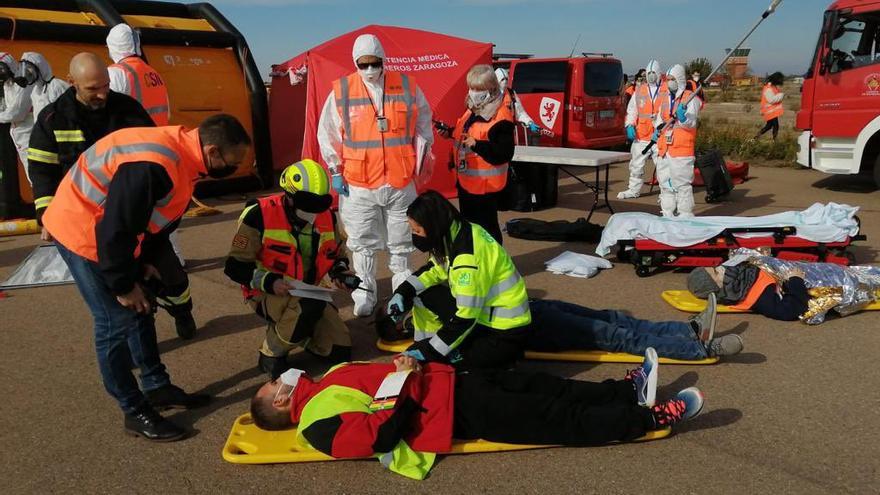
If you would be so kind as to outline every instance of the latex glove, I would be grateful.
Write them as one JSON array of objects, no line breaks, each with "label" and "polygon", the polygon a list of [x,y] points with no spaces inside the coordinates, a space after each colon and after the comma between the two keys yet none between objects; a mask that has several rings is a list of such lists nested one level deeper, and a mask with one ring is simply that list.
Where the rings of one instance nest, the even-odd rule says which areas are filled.
[{"label": "latex glove", "polygon": [[390,300],[387,305],[386,310],[386,314],[391,317],[393,321],[398,322],[402,318],[404,313],[406,309],[404,298],[401,294],[395,293]]},{"label": "latex glove", "polygon": [[682,104],[679,104],[679,105],[676,112],[676,117],[678,121],[682,123],[686,121],[687,120],[687,116],[686,112],[687,110],[686,105]]},{"label": "latex glove", "polygon": [[653,134],[652,133],[651,141],[656,142],[660,141],[659,140],[660,132],[659,130],[655,130]]},{"label": "latex glove", "polygon": [[631,126],[626,126],[626,133],[628,141],[630,141],[634,142],[636,139],[636,131],[635,127],[630,125]]},{"label": "latex glove", "polygon": [[341,174],[337,173],[332,175],[332,186],[335,191],[341,196],[349,196],[349,189],[347,184],[345,180]]},{"label": "latex glove", "polygon": [[531,121],[528,125],[528,127],[529,131],[535,134],[536,134],[540,133],[541,129],[542,128],[535,123]]},{"label": "latex glove", "polygon": [[430,344],[430,339],[424,339],[414,343],[402,354],[412,357],[418,361],[437,362],[442,362],[446,361],[446,357],[437,352]]}]

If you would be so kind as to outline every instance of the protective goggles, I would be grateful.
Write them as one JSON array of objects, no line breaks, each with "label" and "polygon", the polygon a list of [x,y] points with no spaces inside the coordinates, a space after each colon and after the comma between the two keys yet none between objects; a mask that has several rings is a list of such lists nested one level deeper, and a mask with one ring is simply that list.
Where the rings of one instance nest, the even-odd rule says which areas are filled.
[{"label": "protective goggles", "polygon": [[365,70],[371,67],[374,68],[382,68],[383,66],[383,61],[380,60],[375,62],[357,63],[356,64],[357,67],[362,70]]}]

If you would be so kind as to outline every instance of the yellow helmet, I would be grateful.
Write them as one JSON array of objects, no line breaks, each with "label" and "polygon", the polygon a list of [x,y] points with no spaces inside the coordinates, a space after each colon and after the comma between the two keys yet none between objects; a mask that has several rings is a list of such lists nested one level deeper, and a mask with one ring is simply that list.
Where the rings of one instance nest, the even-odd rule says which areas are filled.
[{"label": "yellow helmet", "polygon": [[279,183],[281,188],[288,193],[293,194],[300,192],[305,192],[314,194],[320,196],[329,195],[331,187],[329,177],[323,167],[312,159],[303,159],[287,167],[281,174]]}]

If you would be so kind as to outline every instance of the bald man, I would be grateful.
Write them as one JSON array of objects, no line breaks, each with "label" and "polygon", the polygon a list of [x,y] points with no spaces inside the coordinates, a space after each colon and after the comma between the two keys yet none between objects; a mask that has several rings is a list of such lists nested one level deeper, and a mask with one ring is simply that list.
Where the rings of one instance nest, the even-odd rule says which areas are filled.
[{"label": "bald man", "polygon": [[[74,56],[70,63],[68,81],[72,86],[54,102],[46,106],[37,117],[29,143],[28,156],[38,222],[42,225],[42,217],[64,175],[73,166],[80,155],[98,140],[116,130],[132,127],[154,127],[152,119],[140,104],[134,98],[110,91],[110,80],[106,64],[97,54],[84,52]],[[44,229],[43,240],[52,240]]]}]

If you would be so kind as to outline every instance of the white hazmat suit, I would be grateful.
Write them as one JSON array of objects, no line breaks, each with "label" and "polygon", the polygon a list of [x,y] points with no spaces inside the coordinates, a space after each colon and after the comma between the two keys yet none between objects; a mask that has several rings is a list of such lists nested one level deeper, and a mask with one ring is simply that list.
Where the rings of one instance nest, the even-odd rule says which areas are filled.
[{"label": "white hazmat suit", "polygon": [[[375,271],[375,253],[387,247],[390,254],[389,267],[393,274],[392,291],[411,274],[409,267],[409,258],[414,249],[406,214],[407,208],[417,196],[415,184],[411,183],[400,190],[386,183],[375,190],[348,184],[349,196],[339,195],[340,215],[348,237],[347,245],[352,252],[353,269],[362,282],[361,286],[373,292],[357,290],[352,293],[355,316],[366,316],[371,314],[377,301]],[[317,136],[323,159],[332,172],[342,166],[343,123],[331,90],[323,107],[318,125]],[[370,96],[378,117],[384,114],[384,69],[375,70],[365,69],[358,72]],[[418,113],[415,128],[416,135],[430,145],[433,141],[432,114],[431,109],[421,90],[417,86],[415,103]],[[358,37],[354,43],[352,55],[355,65],[360,57],[371,56],[385,60],[383,47],[374,35],[365,34]]]},{"label": "white hazmat suit", "polygon": [[[659,158],[657,166],[657,177],[660,189],[660,203],[663,217],[674,217],[676,210],[680,218],[693,217],[694,200],[692,184],[694,177],[695,155],[674,157],[667,155]],[[674,118],[676,114],[676,103],[683,103],[681,99],[686,87],[686,77],[684,68],[678,64],[669,69],[667,81],[670,92],[670,112]],[[677,128],[696,129],[701,103],[700,98],[693,98],[687,105],[685,113],[687,118],[682,122],[676,118],[673,125],[666,129],[659,139],[664,139]],[[655,126],[659,126],[663,121],[662,115],[658,115]]]},{"label": "white hazmat suit", "polygon": [[30,96],[33,110],[33,115],[35,119],[39,116],[40,112],[48,105],[54,101],[70,88],[70,84],[65,81],[55,77],[49,63],[42,54],[34,52],[25,52],[22,56],[22,73],[24,73],[24,62],[28,62],[38,69],[38,78],[34,81],[32,91]]},{"label": "white hazmat suit", "polygon": [[[10,123],[10,135],[16,147],[21,162],[27,172],[27,150],[30,136],[34,123],[30,95],[34,86],[21,87],[11,78],[3,82],[3,94],[0,100],[0,123]],[[0,52],[0,63],[6,64],[14,77],[20,76],[19,64],[12,55],[6,52]]]},{"label": "white hazmat suit", "polygon": [[[516,122],[528,126],[536,123],[534,121],[523,107],[518,97],[514,94],[514,104]],[[507,89],[508,77],[508,71],[502,68],[496,68],[495,73],[496,77],[500,85],[500,91],[504,94]]]},{"label": "white hazmat suit", "polygon": [[[658,161],[656,146],[652,147],[649,153],[643,155],[643,150],[650,145],[650,136],[636,136],[631,145],[631,160],[629,164],[629,181],[627,190],[618,193],[617,198],[622,199],[639,198],[644,181],[644,171],[648,158],[652,159],[656,168]],[[628,103],[625,121],[625,126],[631,126],[636,127],[639,114],[641,98],[640,94],[642,90],[639,85],[643,84],[647,86],[648,96],[652,103],[653,112],[650,117],[644,114],[643,118],[655,119],[660,109],[660,92],[662,84],[660,63],[656,60],[651,60],[645,68],[646,82],[637,84],[635,93]]]}]

